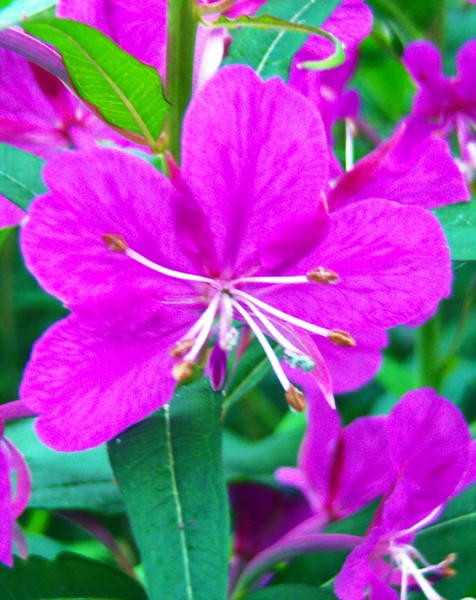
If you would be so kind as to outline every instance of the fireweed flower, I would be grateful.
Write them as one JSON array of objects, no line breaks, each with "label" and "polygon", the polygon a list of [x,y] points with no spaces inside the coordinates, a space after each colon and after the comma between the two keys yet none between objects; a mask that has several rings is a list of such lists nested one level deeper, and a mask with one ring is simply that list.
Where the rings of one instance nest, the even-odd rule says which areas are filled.
[{"label": "fireweed flower", "polygon": [[[459,410],[447,400],[438,396],[433,390],[428,388],[407,393],[389,415],[387,425],[389,451],[394,472],[394,484],[382,502],[363,543],[351,552],[335,582],[335,592],[340,600],[361,600],[367,597],[377,600],[398,598],[406,600],[410,591],[418,587],[428,600],[443,600],[430,582],[452,574],[451,564],[455,556],[450,554],[435,565],[430,565],[413,545],[415,535],[438,517],[447,501],[464,487],[476,480],[476,464],[469,430]],[[393,586],[401,587],[399,597]]]},{"label": "fireweed flower", "polygon": [[388,491],[394,474],[393,469],[389,469],[389,457],[387,447],[387,437],[386,416],[363,417],[342,429],[338,413],[315,397],[310,397],[308,411],[308,427],[299,453],[298,468],[282,467],[276,473],[278,480],[285,484],[298,487],[307,499],[313,514],[293,533],[302,535],[306,532],[322,530],[330,522],[344,518],[357,511],[369,502]]},{"label": "fireweed flower", "polygon": [[436,133],[441,136],[447,136],[452,132],[456,132],[461,158],[461,167],[470,182],[474,177],[476,166],[476,81],[474,69],[476,58],[476,40],[470,40],[459,49],[456,58],[456,76],[447,78],[443,75],[441,57],[437,49],[431,43],[424,41],[413,42],[405,50],[403,61],[419,88],[413,104],[410,120],[424,131]]},{"label": "fireweed flower", "polygon": [[[355,204],[328,216],[320,195],[327,186],[328,158],[325,133],[319,117],[307,100],[276,78],[264,83],[248,67],[230,67],[223,69],[195,95],[184,121],[182,141],[182,171],[169,180],[142,159],[110,148],[64,153],[45,167],[45,181],[50,193],[34,201],[21,237],[26,263],[47,290],[61,299],[73,314],[52,327],[35,346],[21,386],[21,396],[30,409],[40,414],[36,427],[43,442],[59,450],[75,450],[100,444],[169,401],[176,381],[186,380],[196,362],[203,359],[208,341],[214,341],[209,372],[216,373],[238,338],[233,319],[239,319],[258,338],[291,405],[302,410],[305,398],[288,378],[300,373],[315,381],[329,402],[333,403],[331,374],[348,386],[373,376],[384,330],[399,323],[420,322],[432,314],[439,300],[449,293],[451,274],[448,250],[440,225],[428,211],[379,199]],[[266,336],[272,337],[282,347],[288,362],[283,367]],[[220,376],[212,382],[216,388],[222,383]]]}]

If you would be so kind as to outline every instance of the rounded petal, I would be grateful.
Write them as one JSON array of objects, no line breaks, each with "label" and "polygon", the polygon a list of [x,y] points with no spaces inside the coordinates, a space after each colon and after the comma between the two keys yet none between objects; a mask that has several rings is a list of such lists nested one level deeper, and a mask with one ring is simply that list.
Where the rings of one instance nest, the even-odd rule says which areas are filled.
[{"label": "rounded petal", "polygon": [[21,397],[27,406],[40,414],[37,423],[37,433],[45,444],[59,451],[77,451],[96,446],[112,438],[128,427],[144,418],[170,400],[176,383],[171,376],[172,360],[169,354],[170,348],[184,330],[175,325],[175,330],[170,314],[156,316],[153,324],[128,336],[112,332],[98,333],[85,326],[79,317],[71,316],[51,327],[36,344],[25,372],[20,391]]},{"label": "rounded petal", "polygon": [[399,530],[405,529],[416,524],[449,498],[457,485],[464,475],[469,462],[471,437],[468,427],[460,411],[450,402],[428,387],[407,393],[391,411],[387,423],[390,453],[396,472],[400,473],[394,490],[384,504],[383,521],[386,526]]},{"label": "rounded petal", "polygon": [[350,333],[391,327],[401,324],[414,324],[423,322],[435,311],[439,301],[450,294],[451,270],[449,250],[441,226],[433,215],[420,207],[404,206],[377,198],[356,203],[332,213],[326,236],[308,255],[291,269],[287,270],[286,275],[301,275],[320,266],[335,272],[340,279],[333,285],[314,284],[285,285],[256,289],[253,293],[270,304],[306,321],[330,329],[342,329]]},{"label": "rounded petal", "polygon": [[170,182],[144,160],[118,150],[99,148],[83,152],[66,152],[49,162],[44,171],[45,180],[52,193],[35,199],[30,208],[29,219],[22,231],[21,240],[26,263],[45,289],[71,306],[90,305],[92,301],[111,295],[126,294],[138,289],[161,290],[162,296],[175,291],[176,295],[191,290],[188,284],[154,272],[124,255],[108,249],[103,239],[103,234],[120,234],[130,247],[156,263],[190,273],[195,269],[183,252],[174,226],[176,217],[174,210],[179,203],[178,194]]},{"label": "rounded petal", "polygon": [[[327,184],[328,154],[322,122],[305,98],[288,88],[279,78],[264,82],[248,67],[234,66],[221,69],[195,96],[185,117],[183,133],[183,175],[207,218],[214,233],[217,252],[223,276],[237,276],[256,271],[260,265],[261,257],[271,246],[280,248],[282,244],[287,244],[287,255],[302,254],[307,239],[302,236],[303,229],[317,223],[322,209],[320,194]],[[286,259],[280,253],[277,261]]]}]

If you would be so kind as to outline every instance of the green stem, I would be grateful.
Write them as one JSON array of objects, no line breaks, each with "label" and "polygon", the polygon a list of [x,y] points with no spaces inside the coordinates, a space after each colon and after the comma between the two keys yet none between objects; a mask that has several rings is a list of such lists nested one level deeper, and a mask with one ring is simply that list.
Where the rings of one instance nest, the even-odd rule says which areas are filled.
[{"label": "green stem", "polygon": [[195,41],[198,22],[198,17],[196,13],[194,0],[168,0],[167,68],[166,89],[167,98],[171,105],[168,120],[167,134],[168,138],[168,148],[178,163],[180,162],[180,142],[183,117],[192,95]]},{"label": "green stem", "polygon": [[439,322],[438,315],[436,315],[417,330],[416,353],[418,368],[418,378],[419,386],[424,387],[434,387],[438,392],[442,383],[442,375],[438,353],[439,335]]}]

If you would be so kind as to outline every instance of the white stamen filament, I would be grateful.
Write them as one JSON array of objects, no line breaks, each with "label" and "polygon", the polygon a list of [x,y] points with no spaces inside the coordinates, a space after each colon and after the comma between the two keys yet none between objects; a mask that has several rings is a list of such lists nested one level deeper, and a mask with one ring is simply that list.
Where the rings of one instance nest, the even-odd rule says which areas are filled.
[{"label": "white stamen filament", "polygon": [[348,172],[353,168],[354,164],[354,125],[351,119],[347,118],[345,121],[345,171]]},{"label": "white stamen filament", "polygon": [[241,315],[255,335],[262,347],[279,381],[286,392],[290,389],[291,384],[284,371],[279,360],[273,350],[266,338],[258,326],[242,306],[237,302],[232,300],[233,306]]},{"label": "white stamen filament", "polygon": [[202,315],[201,319],[201,329],[200,329],[193,345],[189,352],[184,356],[183,360],[186,361],[194,362],[200,351],[207,340],[211,330],[216,314],[220,300],[220,294],[216,294]]},{"label": "white stamen filament", "polygon": [[283,335],[281,333],[266,316],[262,313],[251,303],[245,300],[241,301],[247,305],[261,322],[268,331],[273,338],[284,348],[291,351],[301,355],[303,354],[302,351],[295,346]]},{"label": "white stamen filament", "polygon": [[207,277],[185,273],[167,268],[157,264],[138,253],[134,250],[128,247],[124,252],[128,257],[145,266],[159,273],[177,279],[188,281],[208,283],[215,288],[218,288],[216,281]]},{"label": "white stamen filament", "polygon": [[227,349],[230,343],[230,338],[229,333],[232,329],[233,313],[233,309],[231,297],[228,294],[224,293],[221,296],[221,305],[219,329],[219,344],[222,349],[225,350]]},{"label": "white stamen filament", "polygon": [[233,296],[246,300],[280,319],[315,334],[328,337],[330,330],[311,324],[301,319],[297,318],[269,305],[266,303],[240,290],[235,290]]},{"label": "white stamen filament", "polygon": [[406,600],[407,597],[406,592],[408,588],[408,581],[410,575],[419,587],[428,600],[443,600],[443,597],[439,595],[425,578],[421,571],[408,555],[405,549],[395,553],[395,559],[401,570],[402,575],[401,596],[400,595],[401,600]]}]

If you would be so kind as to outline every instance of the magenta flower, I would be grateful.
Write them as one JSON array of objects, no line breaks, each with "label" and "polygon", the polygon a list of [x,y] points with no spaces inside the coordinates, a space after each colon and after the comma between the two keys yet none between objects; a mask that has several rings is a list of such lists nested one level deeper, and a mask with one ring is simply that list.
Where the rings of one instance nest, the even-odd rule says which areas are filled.
[{"label": "magenta flower", "polygon": [[318,532],[331,522],[348,516],[379,496],[388,491],[394,474],[393,469],[389,469],[389,457],[387,447],[387,434],[386,417],[363,417],[342,429],[338,413],[317,398],[313,398],[309,400],[308,425],[299,455],[298,468],[282,467],[276,473],[278,479],[283,483],[299,488],[309,502],[313,515],[294,533],[301,536],[306,532]]},{"label": "magenta flower", "polygon": [[[0,561],[8,566],[13,566],[13,546],[14,540],[21,542],[20,532],[16,530],[15,521],[22,513],[28,504],[31,488],[31,479],[28,467],[22,455],[12,443],[4,435],[5,424],[3,419],[0,415]],[[11,482],[14,476],[15,483]]]},{"label": "magenta flower", "polygon": [[470,196],[464,177],[454,161],[447,143],[443,140],[431,135],[423,135],[410,123],[404,123],[398,127],[395,133],[368,155],[356,163],[350,171],[341,174],[329,192],[327,198],[330,210],[335,210],[356,201],[377,197],[383,197],[400,203],[417,205],[428,209],[455,202],[467,201]]},{"label": "magenta flower", "polygon": [[449,555],[436,565],[429,565],[412,544],[418,532],[436,519],[447,501],[464,486],[476,481],[474,449],[471,445],[471,436],[463,417],[455,406],[428,388],[407,393],[390,413],[387,422],[388,447],[394,472],[394,484],[377,511],[374,521],[363,543],[351,552],[335,582],[335,592],[340,600],[361,600],[366,597],[377,600],[399,598],[392,586],[400,586],[400,600],[406,600],[410,588],[418,587],[428,600],[442,600],[441,596],[434,590],[427,577],[440,578],[449,574],[453,556]]},{"label": "magenta flower", "polygon": [[[196,362],[204,358],[208,340],[219,349],[209,359],[218,362],[235,347],[239,333],[232,320],[239,319],[258,338],[291,405],[302,410],[305,399],[289,379],[306,371],[332,404],[332,374],[345,386],[372,375],[383,329],[402,323],[424,321],[449,291],[451,274],[448,250],[439,222],[427,211],[379,199],[355,204],[327,216],[320,192],[327,188],[328,155],[324,130],[318,116],[307,100],[277,79],[263,83],[248,67],[223,68],[193,99],[184,122],[182,144],[182,170],[172,182],[140,158],[110,148],[65,153],[48,163],[44,177],[50,193],[35,200],[21,237],[26,263],[45,288],[72,309],[72,315],[52,327],[35,346],[20,389],[23,401],[39,415],[38,432],[45,444],[65,451],[98,445],[168,402],[176,382],[187,378]],[[274,338],[286,353],[286,373],[265,335]],[[347,380],[343,367],[354,361]]]},{"label": "magenta flower", "polygon": [[[323,71],[314,71],[299,67],[304,62],[323,60],[332,54],[333,46],[330,41],[318,36],[311,36],[298,53],[294,57],[290,73],[289,84],[307,97],[316,107],[322,115],[328,138],[331,147],[331,129],[336,120],[356,119],[359,108],[359,98],[357,92],[353,90],[346,91],[345,87],[354,72],[357,62],[357,49],[360,42],[368,36],[372,29],[373,17],[370,9],[363,0],[343,0],[324,23],[321,28],[331,33],[344,43],[346,60],[341,66]],[[333,176],[342,171],[335,158],[333,165]]]},{"label": "magenta flower", "polygon": [[474,131],[476,124],[476,80],[474,66],[476,59],[476,40],[471,40],[460,48],[456,58],[457,73],[455,77],[446,78],[442,72],[442,65],[440,53],[431,43],[424,41],[413,42],[406,48],[403,61],[419,88],[412,109],[410,119],[424,131],[437,133],[442,136],[447,136],[452,132],[456,132],[462,163],[462,168],[470,181],[474,176],[476,165],[476,138]]}]

